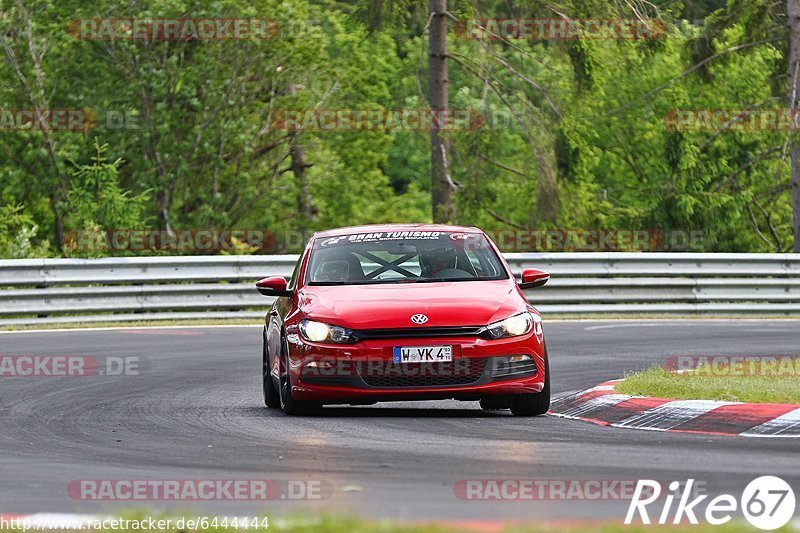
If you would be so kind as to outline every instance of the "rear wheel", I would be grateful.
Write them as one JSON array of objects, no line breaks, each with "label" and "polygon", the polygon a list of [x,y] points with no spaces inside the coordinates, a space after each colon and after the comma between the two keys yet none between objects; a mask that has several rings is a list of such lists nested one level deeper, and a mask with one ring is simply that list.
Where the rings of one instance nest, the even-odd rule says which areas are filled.
[{"label": "rear wheel", "polygon": [[296,400],[292,397],[291,386],[288,343],[284,337],[282,344],[281,364],[280,377],[280,387],[279,392],[280,406],[286,415],[295,416],[299,416],[311,414],[320,407],[316,404]]},{"label": "rear wheel", "polygon": [[273,408],[280,407],[280,401],[279,394],[274,384],[271,374],[271,367],[270,367],[266,344],[266,339],[264,339],[262,346],[262,382],[264,402],[267,407]]},{"label": "rear wheel", "polygon": [[549,360],[545,347],[545,375],[544,386],[541,392],[537,393],[518,395],[512,399],[510,408],[512,413],[516,416],[535,416],[542,415],[548,412],[550,405],[550,383]]}]

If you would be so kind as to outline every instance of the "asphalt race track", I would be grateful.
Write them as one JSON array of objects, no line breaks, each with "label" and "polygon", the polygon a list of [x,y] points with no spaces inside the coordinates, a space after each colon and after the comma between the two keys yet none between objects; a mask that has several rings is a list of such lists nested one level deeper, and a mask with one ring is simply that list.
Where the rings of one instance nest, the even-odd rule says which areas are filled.
[{"label": "asphalt race track", "polygon": [[[497,520],[502,519],[622,519],[628,501],[463,501],[454,495],[453,484],[466,479],[634,480],[646,477],[665,481],[695,478],[712,494],[737,494],[755,477],[774,473],[800,489],[800,441],[796,439],[717,437],[616,429],[552,417],[516,418],[507,413],[482,412],[476,403],[445,402],[395,403],[364,407],[327,407],[319,417],[292,418],[263,406],[260,387],[260,326],[55,332],[0,333],[0,355],[43,355],[136,356],[143,362],[140,375],[73,377],[20,377],[0,379],[0,515],[39,512],[115,512],[140,507],[171,511],[196,510],[207,514],[282,515],[318,508],[333,513],[409,519]],[[631,370],[644,369],[672,355],[791,355],[800,353],[800,321],[627,321],[545,322],[555,395],[587,388]],[[68,495],[69,481],[91,479],[245,479],[320,480],[332,488],[331,496],[320,500],[276,501],[147,502],[85,501]]]}]

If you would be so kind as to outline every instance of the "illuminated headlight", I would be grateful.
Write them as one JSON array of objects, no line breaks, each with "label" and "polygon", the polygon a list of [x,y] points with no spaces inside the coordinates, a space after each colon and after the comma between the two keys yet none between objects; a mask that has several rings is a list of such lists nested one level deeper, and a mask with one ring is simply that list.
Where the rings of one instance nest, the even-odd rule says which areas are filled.
[{"label": "illuminated headlight", "polygon": [[525,312],[494,323],[487,326],[487,331],[490,337],[493,339],[525,335],[531,331],[533,324],[533,320],[529,312]]},{"label": "illuminated headlight", "polygon": [[338,326],[334,326],[311,320],[305,319],[300,322],[299,327],[301,336],[306,340],[313,342],[328,342],[344,344],[355,342],[351,330]]}]

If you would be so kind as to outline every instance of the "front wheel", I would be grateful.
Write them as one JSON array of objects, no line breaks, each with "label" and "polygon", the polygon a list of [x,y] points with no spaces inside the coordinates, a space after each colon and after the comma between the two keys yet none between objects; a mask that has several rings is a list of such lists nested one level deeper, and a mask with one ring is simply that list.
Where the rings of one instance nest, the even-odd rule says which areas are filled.
[{"label": "front wheel", "polygon": [[289,350],[287,341],[284,338],[282,344],[283,349],[281,369],[280,374],[280,388],[279,392],[280,406],[286,415],[295,416],[299,416],[311,414],[319,407],[315,404],[296,400],[292,397],[289,360]]},{"label": "front wheel", "polygon": [[537,393],[527,394],[520,395],[512,399],[510,408],[513,415],[518,416],[536,416],[546,414],[550,406],[550,383],[549,360],[545,347],[545,377],[544,386],[541,392]]}]

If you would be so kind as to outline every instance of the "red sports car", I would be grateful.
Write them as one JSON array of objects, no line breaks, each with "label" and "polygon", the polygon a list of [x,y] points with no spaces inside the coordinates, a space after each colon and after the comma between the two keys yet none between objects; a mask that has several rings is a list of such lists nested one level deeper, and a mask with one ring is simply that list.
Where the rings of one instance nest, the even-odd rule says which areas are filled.
[{"label": "red sports car", "polygon": [[524,270],[519,285],[493,242],[479,229],[440,225],[387,225],[343,228],[314,234],[297,263],[290,281],[276,276],[260,280],[256,287],[263,295],[278,296],[265,320],[263,351],[263,395],[267,407],[281,407],[286,414],[306,414],[325,404],[372,404],[377,402],[439,399],[478,400],[484,410],[510,409],[514,415],[533,416],[548,412],[550,400],[550,375],[540,313],[527,302],[520,289],[545,285],[550,274],[534,269]]}]

